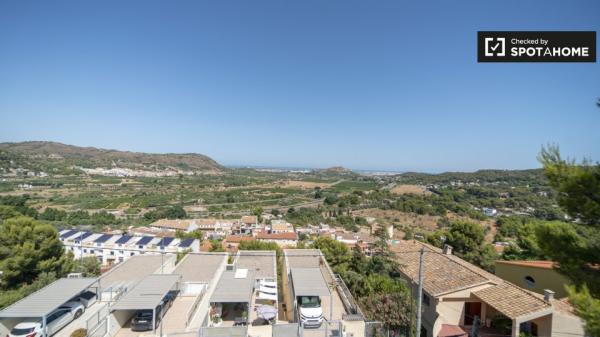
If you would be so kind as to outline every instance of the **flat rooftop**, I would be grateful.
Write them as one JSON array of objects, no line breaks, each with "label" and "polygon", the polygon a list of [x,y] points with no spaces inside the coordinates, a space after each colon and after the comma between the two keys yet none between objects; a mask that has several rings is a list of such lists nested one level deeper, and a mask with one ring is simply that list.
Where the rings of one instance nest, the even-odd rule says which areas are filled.
[{"label": "flat rooftop", "polygon": [[62,278],[55,281],[49,285],[35,292],[0,311],[0,317],[8,318],[9,317],[42,317],[48,314],[75,296],[81,293],[93,285],[98,282],[98,278]]},{"label": "flat rooftop", "polygon": [[210,299],[210,303],[251,303],[255,283],[255,279],[252,271],[248,270],[246,276],[241,278],[236,277],[240,269],[236,271],[227,271],[223,272]]},{"label": "flat rooftop", "polygon": [[320,250],[316,249],[285,249],[284,254],[286,259],[286,263],[288,268],[319,268],[322,254]]},{"label": "flat rooftop", "polygon": [[262,279],[276,279],[276,251],[249,251],[239,250],[236,263],[237,268],[247,269],[254,272],[255,278]]},{"label": "flat rooftop", "polygon": [[227,253],[204,253],[198,254],[188,253],[177,265],[172,274],[176,274],[181,275],[183,282],[199,282],[208,283],[213,280],[219,268],[227,262]]},{"label": "flat rooftop", "polygon": [[164,258],[160,255],[137,255],[129,258],[123,262],[120,263],[108,272],[101,276],[101,284],[103,289],[122,286],[127,287],[133,286],[149,275],[160,272],[162,262],[166,263],[174,256],[164,256]]},{"label": "flat rooftop", "polygon": [[114,305],[110,308],[113,310],[141,310],[154,309],[159,305],[166,294],[171,290],[175,288],[177,283],[180,279],[180,275],[164,274],[157,275],[150,275],[145,278]]}]

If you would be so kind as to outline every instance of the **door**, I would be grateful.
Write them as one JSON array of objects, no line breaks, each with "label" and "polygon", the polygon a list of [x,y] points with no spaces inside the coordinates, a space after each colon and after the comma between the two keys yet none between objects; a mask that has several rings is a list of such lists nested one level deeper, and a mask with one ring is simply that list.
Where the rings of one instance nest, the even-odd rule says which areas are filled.
[{"label": "door", "polygon": [[473,325],[474,319],[476,315],[480,320],[481,318],[481,303],[479,302],[466,302],[465,304],[464,325],[469,325],[467,326]]}]

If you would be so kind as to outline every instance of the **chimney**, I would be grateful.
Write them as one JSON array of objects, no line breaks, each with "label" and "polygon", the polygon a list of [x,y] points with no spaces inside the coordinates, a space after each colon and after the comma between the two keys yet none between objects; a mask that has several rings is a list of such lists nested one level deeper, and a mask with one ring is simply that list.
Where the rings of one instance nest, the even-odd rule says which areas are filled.
[{"label": "chimney", "polygon": [[443,253],[446,255],[452,255],[452,251],[453,247],[447,244],[445,244],[443,249]]},{"label": "chimney", "polygon": [[554,296],[555,292],[549,289],[544,289],[544,300],[547,302],[549,302],[554,299]]}]

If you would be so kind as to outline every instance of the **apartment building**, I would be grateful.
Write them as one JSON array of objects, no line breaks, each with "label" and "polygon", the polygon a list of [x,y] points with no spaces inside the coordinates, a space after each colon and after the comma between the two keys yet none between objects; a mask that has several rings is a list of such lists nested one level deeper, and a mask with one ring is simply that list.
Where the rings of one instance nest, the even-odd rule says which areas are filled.
[{"label": "apartment building", "polygon": [[392,244],[391,249],[396,253],[402,277],[407,280],[415,296],[417,296],[418,280],[421,250],[423,250],[423,311],[421,336],[433,337],[468,336],[476,324],[478,336],[490,337],[507,335],[518,337],[523,332],[533,336],[564,337],[584,336],[583,326],[580,318],[574,315],[568,301],[555,299],[553,289],[546,289],[544,296],[519,287],[467,262],[452,254],[452,249],[448,245],[444,250],[416,241],[401,241]]},{"label": "apartment building", "polygon": [[97,258],[102,265],[112,265],[124,261],[132,256],[148,254],[174,254],[185,251],[200,252],[200,241],[195,239],[184,239],[182,240],[172,237],[137,236],[94,233],[88,231],[68,230],[64,230],[59,233],[59,237],[66,250],[72,253],[75,258],[87,257],[91,256]]}]

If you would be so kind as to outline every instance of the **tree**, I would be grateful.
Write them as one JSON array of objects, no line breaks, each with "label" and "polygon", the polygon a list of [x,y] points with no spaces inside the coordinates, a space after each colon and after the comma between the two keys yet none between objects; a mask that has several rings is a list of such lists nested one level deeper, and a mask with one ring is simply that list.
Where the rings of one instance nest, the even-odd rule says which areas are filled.
[{"label": "tree", "polygon": [[403,292],[383,293],[376,293],[369,296],[361,297],[360,302],[361,307],[365,312],[369,313],[369,318],[383,323],[391,330],[398,330],[410,326],[411,320],[411,305],[410,296],[408,291]]},{"label": "tree", "polygon": [[352,256],[347,246],[343,243],[333,239],[329,237],[320,237],[312,243],[312,248],[320,249],[325,258],[335,270],[339,272],[347,270],[348,264],[351,260]]},{"label": "tree", "polygon": [[262,216],[264,212],[263,208],[262,207],[258,207],[253,210],[253,215],[255,215],[256,216],[259,223],[263,222],[262,221]]},{"label": "tree", "polygon": [[314,198],[317,199],[321,199],[323,197],[323,193],[321,188],[317,186],[317,187],[314,188]]},{"label": "tree", "polygon": [[570,299],[577,312],[587,322],[585,327],[587,334],[594,336],[600,336],[600,317],[599,313],[600,304],[600,269],[596,267],[600,264],[600,163],[593,164],[585,160],[579,165],[573,161],[562,159],[558,146],[551,146],[543,148],[538,158],[544,167],[544,171],[549,180],[551,185],[558,193],[557,199],[559,204],[571,218],[576,219],[578,223],[552,222],[544,224],[536,229],[536,234],[541,250],[549,257],[558,263],[558,271],[571,280],[576,287],[570,289]]},{"label": "tree", "polygon": [[71,272],[83,273],[83,277],[92,277],[100,275],[100,263],[97,258],[92,256],[88,256],[81,259],[82,260],[75,261],[74,266]]},{"label": "tree", "polygon": [[427,238],[428,242],[438,247],[442,248],[445,243],[453,247],[453,251],[460,257],[489,271],[493,270],[495,260],[498,256],[493,247],[489,244],[485,242],[485,231],[481,225],[473,222],[461,221],[456,221],[451,223],[449,230],[438,230]]},{"label": "tree", "polygon": [[210,240],[211,246],[209,250],[211,252],[223,252],[225,251],[222,243],[220,240]]},{"label": "tree", "polygon": [[183,219],[187,217],[187,214],[184,209],[180,205],[176,205],[169,208],[164,211],[163,216],[164,218],[171,219]]},{"label": "tree", "polygon": [[0,268],[3,272],[1,278],[1,288],[6,289],[15,289],[21,285],[30,283],[35,280],[43,273],[53,273],[57,277],[61,277],[71,271],[73,266],[73,261],[71,256],[65,253],[57,232],[51,225],[42,223],[28,217],[19,217],[6,220],[0,225]]}]

